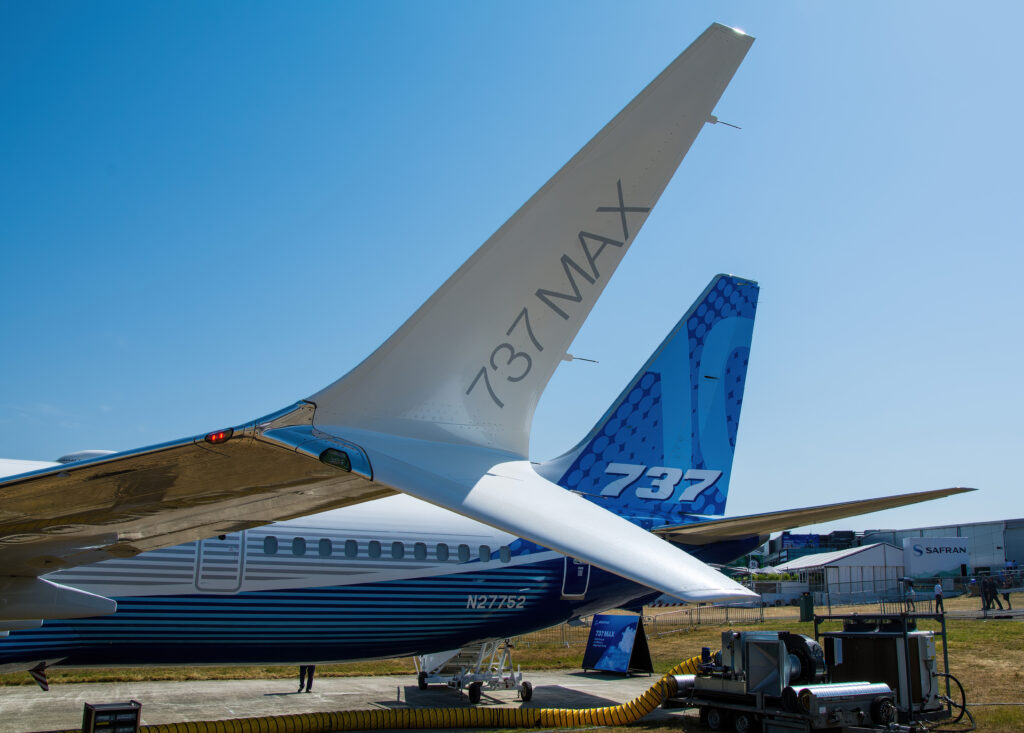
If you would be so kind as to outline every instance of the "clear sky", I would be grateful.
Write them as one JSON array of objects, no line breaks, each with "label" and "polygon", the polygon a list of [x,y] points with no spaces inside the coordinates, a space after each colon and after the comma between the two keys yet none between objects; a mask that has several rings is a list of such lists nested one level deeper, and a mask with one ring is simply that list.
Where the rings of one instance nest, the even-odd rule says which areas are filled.
[{"label": "clear sky", "polygon": [[601,363],[563,363],[549,387],[534,421],[532,458],[550,459],[580,439],[715,273],[730,272],[760,281],[761,297],[728,510],[733,515],[957,485],[977,486],[976,494],[815,528],[901,527],[1024,516],[1021,475],[1022,260],[1023,3],[522,2],[90,3],[6,1],[0,13],[0,456],[46,460],[88,448],[128,449],[244,422],[306,397],[350,369],[401,324],[480,244],[654,76],[714,20],[741,28],[758,39],[715,112],[743,130],[708,126],[698,139],[571,350]]}]

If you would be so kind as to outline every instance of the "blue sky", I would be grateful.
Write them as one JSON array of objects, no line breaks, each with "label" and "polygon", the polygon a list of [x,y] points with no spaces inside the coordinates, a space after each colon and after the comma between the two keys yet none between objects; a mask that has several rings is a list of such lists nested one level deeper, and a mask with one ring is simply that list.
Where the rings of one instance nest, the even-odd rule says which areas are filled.
[{"label": "blue sky", "polygon": [[3,3],[0,7],[0,344],[0,456],[46,460],[85,448],[128,449],[245,421],[301,399],[347,371],[387,337],[537,188],[713,20],[741,28],[758,38],[715,112],[743,130],[712,126],[703,131],[571,350],[601,363],[563,363],[539,406],[531,457],[552,458],[581,438],[715,272],[730,272],[760,281],[762,289],[728,513],[738,514],[957,485],[979,486],[973,495],[818,527],[899,527],[1024,516],[1019,475],[1022,290],[1014,276],[1024,270],[1019,214],[1023,192],[1020,3],[539,3]]}]

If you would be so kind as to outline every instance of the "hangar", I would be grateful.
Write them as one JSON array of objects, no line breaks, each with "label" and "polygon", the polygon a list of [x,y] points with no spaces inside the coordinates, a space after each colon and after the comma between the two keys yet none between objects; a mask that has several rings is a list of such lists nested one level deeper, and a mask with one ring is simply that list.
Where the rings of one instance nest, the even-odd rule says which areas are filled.
[{"label": "hangar", "polygon": [[814,596],[816,604],[861,601],[869,602],[887,596],[898,594],[900,581],[904,574],[904,557],[902,548],[882,541],[870,544],[836,551],[803,556],[775,567],[778,572],[797,573]]},{"label": "hangar", "polygon": [[968,539],[968,553],[966,573],[998,572],[1009,565],[1024,565],[1024,518],[964,524],[957,524],[898,530],[867,530],[861,542],[868,543],[886,542],[902,548],[904,538],[945,538],[960,537]]}]

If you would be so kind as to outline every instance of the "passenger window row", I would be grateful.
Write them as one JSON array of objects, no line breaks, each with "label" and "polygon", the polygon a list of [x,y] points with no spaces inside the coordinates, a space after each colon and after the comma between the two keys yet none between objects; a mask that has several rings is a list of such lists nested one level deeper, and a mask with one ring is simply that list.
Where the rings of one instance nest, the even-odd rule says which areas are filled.
[{"label": "passenger window row", "polygon": [[[359,546],[356,540],[348,539],[338,549],[338,555],[350,559],[359,558]],[[319,540],[316,546],[318,555],[325,558],[335,556],[335,546],[332,540],[324,538]],[[263,539],[263,550],[265,555],[277,555],[281,548],[277,536],[269,535]],[[292,537],[290,551],[292,555],[300,557],[307,555],[307,541],[304,537]],[[399,541],[391,542],[389,550],[391,560],[404,560],[407,555],[406,544]],[[453,550],[447,543],[439,543],[434,547],[436,561],[447,562],[452,556]],[[426,561],[428,552],[427,544],[421,542],[415,542],[412,547],[411,558],[420,561]],[[381,542],[372,539],[366,546],[366,557],[376,559],[382,556],[383,550]],[[471,555],[471,548],[465,544],[459,544],[453,551],[459,562],[469,562]],[[477,555],[481,562],[485,562],[491,560],[491,548],[487,545],[479,545]],[[511,561],[511,551],[509,546],[500,546],[499,551],[500,562],[507,563]]]}]

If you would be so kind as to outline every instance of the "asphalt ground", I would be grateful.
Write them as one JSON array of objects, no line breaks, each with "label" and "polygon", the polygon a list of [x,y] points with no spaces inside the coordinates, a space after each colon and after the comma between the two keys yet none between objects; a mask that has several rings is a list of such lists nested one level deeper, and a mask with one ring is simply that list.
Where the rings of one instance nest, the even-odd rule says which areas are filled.
[{"label": "asphalt ground", "polygon": [[[466,694],[440,686],[421,691],[412,676],[316,678],[311,693],[297,693],[297,679],[60,684],[43,693],[37,686],[0,687],[0,730],[13,733],[61,730],[81,727],[84,703],[141,702],[143,724],[153,724],[301,713],[396,707],[423,708],[469,706]],[[515,689],[489,691],[485,689],[481,705],[544,708],[586,708],[613,705],[636,698],[659,680],[659,676],[623,676],[592,672],[564,671],[523,675],[535,687],[532,701],[522,704]],[[648,716],[649,721],[683,715],[681,711],[658,709]]]}]

